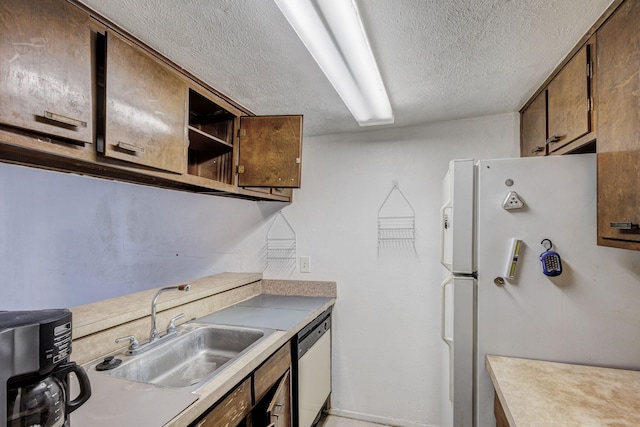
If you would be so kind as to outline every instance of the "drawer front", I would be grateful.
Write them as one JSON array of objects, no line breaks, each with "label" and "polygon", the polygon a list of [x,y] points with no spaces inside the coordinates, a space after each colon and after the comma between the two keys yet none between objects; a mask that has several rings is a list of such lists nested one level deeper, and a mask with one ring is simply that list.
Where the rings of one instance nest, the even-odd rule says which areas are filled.
[{"label": "drawer front", "polygon": [[291,350],[290,345],[288,342],[272,356],[260,367],[254,372],[254,391],[256,402],[258,402],[277,381],[286,371],[290,369],[291,363]]},{"label": "drawer front", "polygon": [[249,377],[230,394],[216,405],[201,421],[196,424],[196,427],[207,427],[230,426],[235,426],[245,417],[250,413],[252,407],[251,396],[251,381]]}]

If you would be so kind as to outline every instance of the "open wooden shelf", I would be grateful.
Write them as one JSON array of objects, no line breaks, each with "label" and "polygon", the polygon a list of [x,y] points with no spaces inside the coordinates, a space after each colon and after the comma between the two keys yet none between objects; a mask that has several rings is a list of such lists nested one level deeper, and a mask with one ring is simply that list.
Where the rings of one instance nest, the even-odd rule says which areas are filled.
[{"label": "open wooden shelf", "polygon": [[225,183],[232,184],[234,179],[233,134],[235,116],[231,113],[197,92],[189,89],[189,113],[188,136],[189,140],[188,157],[188,173],[197,176]]}]

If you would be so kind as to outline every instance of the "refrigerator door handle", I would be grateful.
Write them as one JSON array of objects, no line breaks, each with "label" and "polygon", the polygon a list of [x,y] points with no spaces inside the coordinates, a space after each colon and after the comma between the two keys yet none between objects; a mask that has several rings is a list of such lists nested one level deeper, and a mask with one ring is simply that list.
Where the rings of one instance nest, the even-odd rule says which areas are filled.
[{"label": "refrigerator door handle", "polygon": [[448,285],[453,283],[453,276],[448,276],[441,284],[441,338],[450,348],[453,342],[453,338],[446,336],[445,328],[446,322],[446,302],[445,297],[447,284]]},{"label": "refrigerator door handle", "polygon": [[445,329],[446,323],[446,286],[453,283],[454,276],[448,276],[441,284],[441,339],[448,345],[449,361],[449,400],[453,402],[453,356],[452,351],[453,337],[447,337]]},{"label": "refrigerator door handle", "polygon": [[447,219],[445,219],[445,212],[447,209],[452,207],[451,200],[441,207],[440,212],[440,226],[441,230],[440,243],[440,263],[444,266],[451,271],[452,267],[452,264],[445,262],[445,230],[450,226]]}]

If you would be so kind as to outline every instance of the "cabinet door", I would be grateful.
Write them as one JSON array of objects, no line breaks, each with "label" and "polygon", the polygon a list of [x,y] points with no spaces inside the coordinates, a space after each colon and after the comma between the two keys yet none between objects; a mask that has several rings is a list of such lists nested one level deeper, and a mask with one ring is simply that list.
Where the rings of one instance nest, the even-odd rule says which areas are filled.
[{"label": "cabinet door", "polygon": [[302,115],[293,116],[260,116],[254,117],[244,116],[240,118],[239,158],[238,167],[238,185],[242,187],[265,187],[300,188],[302,136]]},{"label": "cabinet door", "polygon": [[547,155],[546,130],[546,91],[542,91],[535,99],[522,113],[521,118],[521,157],[538,156],[543,156]]},{"label": "cabinet door", "polygon": [[13,126],[84,143],[91,143],[93,139],[93,124],[91,44],[91,35],[88,15],[66,1],[54,0],[3,0],[0,5],[0,122]]},{"label": "cabinet door", "polygon": [[549,84],[547,88],[548,122],[548,133],[549,151],[553,152],[591,131],[591,116],[589,80],[590,70],[589,64],[590,54],[590,45],[587,44],[575,54],[575,55]]},{"label": "cabinet door", "polygon": [[280,381],[278,387],[272,400],[271,401],[267,410],[267,415],[270,422],[269,426],[278,427],[291,427],[291,390],[290,371],[288,371]]},{"label": "cabinet door", "polygon": [[291,366],[291,353],[290,344],[288,343],[282,347],[273,355],[260,367],[254,372],[254,392],[255,400],[259,401],[266,395],[269,390],[285,372],[289,370]]},{"label": "cabinet door", "polygon": [[107,32],[106,47],[106,94],[105,127],[103,154],[108,157],[176,173],[186,172],[186,155],[187,149],[186,128],[186,107],[187,85],[178,75],[140,49],[112,32]]},{"label": "cabinet door", "polygon": [[204,416],[195,426],[198,427],[220,427],[225,426],[232,427],[237,425],[251,412],[251,380],[247,379],[242,384],[237,387]]},{"label": "cabinet door", "polygon": [[597,143],[598,161],[598,244],[640,250],[640,194],[638,190],[640,184],[640,1],[626,1],[619,8],[598,31],[597,59],[598,63],[597,85],[598,89],[598,139]]},{"label": "cabinet door", "polygon": [[496,427],[509,427],[509,423],[508,419],[500,402],[498,395],[494,391],[494,414],[496,421]]}]

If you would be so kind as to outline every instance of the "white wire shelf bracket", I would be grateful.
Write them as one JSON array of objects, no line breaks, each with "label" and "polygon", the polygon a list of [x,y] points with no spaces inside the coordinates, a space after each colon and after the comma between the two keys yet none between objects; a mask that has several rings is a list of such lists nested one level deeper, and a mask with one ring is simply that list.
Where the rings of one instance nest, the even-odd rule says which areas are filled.
[{"label": "white wire shelf bracket", "polygon": [[378,248],[415,248],[415,240],[416,236],[415,223],[415,211],[408,200],[396,184],[395,184],[384,200],[378,211]]}]

